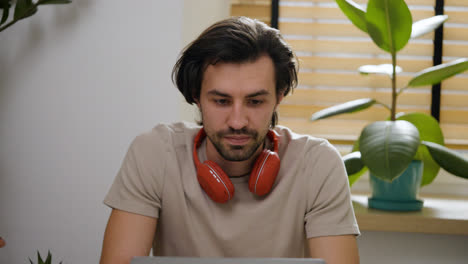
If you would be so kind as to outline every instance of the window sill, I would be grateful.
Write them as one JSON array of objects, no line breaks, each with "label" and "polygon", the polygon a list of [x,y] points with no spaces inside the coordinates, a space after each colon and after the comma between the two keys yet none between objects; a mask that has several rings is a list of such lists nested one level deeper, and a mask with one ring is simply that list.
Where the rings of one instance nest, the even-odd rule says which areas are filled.
[{"label": "window sill", "polygon": [[424,207],[422,211],[414,212],[392,212],[373,209],[368,208],[367,201],[369,195],[359,194],[352,194],[352,200],[358,224],[361,231],[378,231],[401,232],[407,232],[458,235],[468,235],[468,199],[464,198],[424,196],[420,198],[424,201]]}]

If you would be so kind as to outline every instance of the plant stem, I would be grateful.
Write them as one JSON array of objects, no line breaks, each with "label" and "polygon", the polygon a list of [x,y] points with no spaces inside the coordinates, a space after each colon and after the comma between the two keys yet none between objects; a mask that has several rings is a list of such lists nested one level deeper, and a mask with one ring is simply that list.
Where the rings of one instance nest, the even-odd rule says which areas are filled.
[{"label": "plant stem", "polygon": [[408,85],[398,91],[397,96],[399,96],[402,92],[408,88],[410,87]]},{"label": "plant stem", "polygon": [[396,80],[396,52],[392,52],[392,76],[391,78],[392,82],[392,96],[391,115],[391,120],[394,121],[395,121],[396,117],[396,101],[397,97]]},{"label": "plant stem", "polygon": [[34,4],[28,9],[24,12],[18,18],[14,19],[8,23],[1,27],[0,28],[0,32],[4,31],[6,29],[14,24],[20,20],[26,17],[26,15],[33,11],[33,10],[37,8],[37,7],[41,2],[42,1],[38,1],[38,2]]}]

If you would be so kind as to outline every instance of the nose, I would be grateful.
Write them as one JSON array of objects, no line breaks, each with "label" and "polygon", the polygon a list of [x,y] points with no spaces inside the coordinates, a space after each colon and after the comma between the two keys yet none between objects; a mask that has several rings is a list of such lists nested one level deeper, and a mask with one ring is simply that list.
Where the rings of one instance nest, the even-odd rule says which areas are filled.
[{"label": "nose", "polygon": [[227,120],[227,124],[231,129],[238,130],[247,127],[248,123],[248,118],[246,110],[242,104],[233,104],[232,108],[230,112]]}]

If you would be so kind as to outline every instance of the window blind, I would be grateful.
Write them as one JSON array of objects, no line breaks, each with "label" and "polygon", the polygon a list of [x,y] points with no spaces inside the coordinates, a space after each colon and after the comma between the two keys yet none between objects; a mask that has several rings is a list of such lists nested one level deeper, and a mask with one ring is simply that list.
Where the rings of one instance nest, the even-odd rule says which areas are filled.
[{"label": "window blind", "polygon": [[[333,0],[281,0],[279,12],[279,28],[285,39],[292,47],[298,56],[300,66],[299,85],[292,95],[286,96],[279,108],[279,124],[287,126],[298,132],[325,138],[336,144],[352,144],[358,137],[363,127],[372,121],[383,120],[389,116],[388,110],[378,105],[357,113],[340,115],[332,118],[312,122],[308,121],[312,113],[333,105],[356,99],[370,97],[390,105],[391,95],[391,82],[387,76],[374,75],[362,76],[357,71],[358,67],[367,64],[376,64],[391,63],[390,57],[376,46],[368,36],[351,24]],[[440,121],[448,147],[468,149],[468,74],[463,74],[442,82]],[[450,17],[444,27],[443,62],[462,57],[468,57],[468,0],[445,0],[445,13]],[[397,79],[398,87],[403,87],[412,77],[417,72],[432,65],[434,33],[412,40],[398,55],[397,64],[402,67],[404,72],[399,74]],[[422,112],[430,114],[431,98],[431,86],[417,88],[410,88],[399,96],[397,112]],[[232,16],[243,15],[269,22],[270,18],[270,1],[241,0],[233,1],[231,11]],[[434,12],[435,0],[406,0],[415,21],[433,16]],[[366,5],[366,0],[355,0],[358,4]]]}]

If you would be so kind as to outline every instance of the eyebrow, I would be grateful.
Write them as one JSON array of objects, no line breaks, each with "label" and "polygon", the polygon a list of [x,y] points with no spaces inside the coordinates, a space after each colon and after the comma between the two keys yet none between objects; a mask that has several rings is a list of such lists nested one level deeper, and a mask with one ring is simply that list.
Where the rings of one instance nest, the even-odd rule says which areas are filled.
[{"label": "eyebrow", "polygon": [[[263,95],[267,95],[270,93],[266,90],[261,90],[247,95],[247,96],[245,97],[250,98]],[[221,92],[216,90],[211,90],[213,91],[209,91],[208,94],[211,95],[226,97],[232,97],[232,96],[226,93]]]}]

